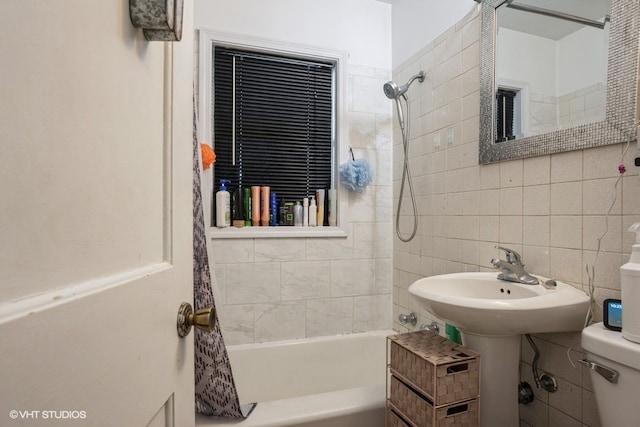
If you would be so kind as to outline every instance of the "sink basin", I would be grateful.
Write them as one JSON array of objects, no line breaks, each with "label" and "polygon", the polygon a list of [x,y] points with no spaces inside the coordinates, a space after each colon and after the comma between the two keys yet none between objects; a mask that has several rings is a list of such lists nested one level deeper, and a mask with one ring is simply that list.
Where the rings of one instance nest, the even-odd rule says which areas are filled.
[{"label": "sink basin", "polygon": [[[471,272],[448,274],[420,279],[409,287],[409,292],[431,313],[467,333],[490,336],[502,336],[526,334],[571,331],[582,330],[589,304],[589,297],[582,291],[559,281],[554,289],[548,289],[541,285],[529,285],[505,281],[497,279],[497,272]],[[540,278],[542,283],[545,279]]]}]

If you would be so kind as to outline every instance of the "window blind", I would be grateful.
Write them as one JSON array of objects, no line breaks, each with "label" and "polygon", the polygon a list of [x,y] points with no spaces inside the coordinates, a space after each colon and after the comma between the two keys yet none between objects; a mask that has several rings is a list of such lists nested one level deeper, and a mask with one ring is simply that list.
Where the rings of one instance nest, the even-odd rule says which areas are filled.
[{"label": "window blind", "polygon": [[[269,186],[279,199],[283,198],[287,201],[295,201],[314,194],[316,189],[327,189],[332,187],[332,154],[334,135],[334,100],[335,64],[328,62],[319,62],[214,46],[213,109],[214,148],[216,155],[214,166],[214,186],[217,191],[221,179],[229,179],[232,183],[227,187],[231,193],[238,187]],[[232,140],[235,121],[235,145]]]},{"label": "window blind", "polygon": [[495,142],[502,142],[515,139],[514,128],[514,104],[517,93],[516,91],[499,88],[496,94],[496,125]]}]

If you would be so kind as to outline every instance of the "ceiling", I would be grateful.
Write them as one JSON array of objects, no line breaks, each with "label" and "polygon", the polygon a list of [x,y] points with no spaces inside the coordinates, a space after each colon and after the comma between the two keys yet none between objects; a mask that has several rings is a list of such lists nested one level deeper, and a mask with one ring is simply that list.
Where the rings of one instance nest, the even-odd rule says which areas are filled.
[{"label": "ceiling", "polygon": [[[561,19],[509,8],[504,5],[498,8],[498,26],[555,40],[559,40],[576,31],[585,27],[584,25]],[[540,8],[561,12],[601,22],[604,16],[610,14],[611,6],[611,0],[513,0],[514,4],[534,6]]]}]

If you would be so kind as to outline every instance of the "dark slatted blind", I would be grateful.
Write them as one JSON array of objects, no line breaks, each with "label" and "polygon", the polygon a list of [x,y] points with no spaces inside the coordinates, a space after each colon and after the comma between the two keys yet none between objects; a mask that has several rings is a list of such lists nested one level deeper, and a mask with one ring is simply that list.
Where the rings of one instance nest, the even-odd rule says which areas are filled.
[{"label": "dark slatted blind", "polygon": [[495,142],[501,142],[515,139],[514,130],[514,104],[517,93],[516,91],[499,88],[496,93],[496,125]]},{"label": "dark slatted blind", "polygon": [[[214,185],[217,192],[221,178],[232,180],[227,190],[231,192],[239,186],[246,188],[257,185],[271,187],[271,191],[288,201],[295,201],[314,194],[316,189],[331,189],[334,98],[334,72],[335,64],[311,61],[226,48],[214,46],[214,73],[213,80],[214,102],[214,149],[217,157],[214,166]],[[236,121],[235,166],[233,162],[234,150],[232,142],[234,63],[235,57],[235,115]]]}]

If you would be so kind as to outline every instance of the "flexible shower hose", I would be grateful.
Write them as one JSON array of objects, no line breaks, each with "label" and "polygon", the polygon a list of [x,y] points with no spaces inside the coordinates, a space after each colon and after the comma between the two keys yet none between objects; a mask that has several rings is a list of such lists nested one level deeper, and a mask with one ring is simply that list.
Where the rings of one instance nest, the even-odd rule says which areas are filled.
[{"label": "flexible shower hose", "polygon": [[[402,136],[403,154],[403,170],[398,203],[397,208],[395,226],[396,233],[399,239],[403,242],[409,242],[414,238],[417,232],[418,222],[416,202],[412,184],[408,158],[409,134],[409,126],[405,126],[400,98],[404,99],[406,107],[406,112],[407,120],[410,120],[409,102],[406,96],[402,93],[401,97],[395,98],[398,118]],[[400,232],[400,215],[404,192],[405,184],[405,180],[408,184],[413,212],[413,226],[412,231],[407,238]]]}]

